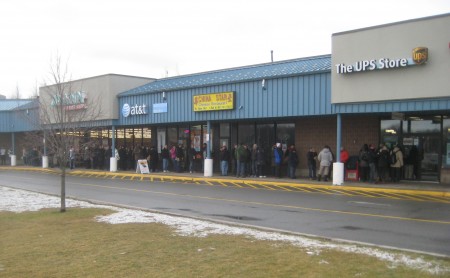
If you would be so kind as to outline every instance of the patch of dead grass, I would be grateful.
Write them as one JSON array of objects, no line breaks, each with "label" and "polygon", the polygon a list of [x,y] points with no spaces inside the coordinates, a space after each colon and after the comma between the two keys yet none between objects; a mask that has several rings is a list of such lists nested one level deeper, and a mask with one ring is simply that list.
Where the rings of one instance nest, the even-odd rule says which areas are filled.
[{"label": "patch of dead grass", "polygon": [[[318,255],[309,255],[305,249],[293,246],[287,243],[261,241],[241,236],[216,235],[200,238],[175,235],[170,227],[160,224],[126,224],[114,225],[95,222],[95,216],[108,214],[112,211],[101,209],[71,209],[64,213],[60,213],[56,210],[44,210],[37,212],[16,213],[0,212],[0,277],[437,277],[424,272],[403,267],[392,268],[386,263],[370,256],[323,249]],[[444,265],[450,266],[450,260],[440,259]]]}]

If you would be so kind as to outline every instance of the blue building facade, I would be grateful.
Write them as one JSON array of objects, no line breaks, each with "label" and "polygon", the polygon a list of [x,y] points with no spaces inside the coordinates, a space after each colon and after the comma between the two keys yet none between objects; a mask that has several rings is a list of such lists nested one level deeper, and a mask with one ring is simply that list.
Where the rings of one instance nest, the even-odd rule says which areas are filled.
[{"label": "blue building facade", "polygon": [[[300,160],[298,171],[301,176],[307,176],[306,152],[312,147],[319,151],[328,144],[339,162],[339,151],[343,146],[352,156],[358,156],[363,144],[402,146],[406,159],[413,145],[421,151],[421,174],[405,178],[450,182],[450,94],[443,71],[445,67],[449,68],[448,51],[435,48],[441,44],[431,39],[423,39],[423,44],[429,43],[429,59],[425,65],[379,71],[342,74],[342,69],[354,69],[350,64],[379,53],[351,51],[344,49],[352,44],[362,45],[359,36],[373,33],[377,36],[393,37],[400,41],[406,41],[406,47],[416,46],[417,42],[408,40],[413,36],[404,31],[420,26],[448,20],[450,15],[438,16],[332,35],[336,40],[332,55],[325,55],[288,60],[160,79],[118,94],[114,99],[117,103],[117,118],[106,119],[103,126],[87,137],[104,145],[109,145],[130,151],[139,146],[155,147],[160,152],[165,145],[183,145],[186,157],[190,149],[203,154],[203,145],[207,143],[207,155],[215,160],[215,169],[219,170],[218,155],[219,149],[225,145],[231,150],[237,144],[257,145],[265,151],[265,175],[272,175],[272,149],[275,143],[281,143],[285,152],[292,145],[296,147]],[[5,109],[1,112],[0,129],[0,140],[9,141],[12,133],[29,131],[31,127],[21,124],[19,118],[13,118],[13,111]],[[397,56],[397,48],[387,47],[385,52]],[[417,81],[417,76],[430,76],[423,84]],[[190,165],[187,158],[184,165],[186,171]],[[11,129],[11,122],[15,123],[15,130]],[[397,31],[398,25],[405,30]]]}]

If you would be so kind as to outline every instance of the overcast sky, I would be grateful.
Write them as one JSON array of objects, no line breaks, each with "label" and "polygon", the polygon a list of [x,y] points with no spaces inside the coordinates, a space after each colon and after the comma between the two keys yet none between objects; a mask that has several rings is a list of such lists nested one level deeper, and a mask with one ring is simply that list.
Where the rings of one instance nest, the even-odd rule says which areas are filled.
[{"label": "overcast sky", "polygon": [[373,1],[351,0],[315,0],[311,1],[297,0],[230,0],[224,1],[204,0],[48,0],[0,0],[0,93],[10,98],[16,96],[17,88],[22,98],[32,95],[36,88],[48,82],[51,59],[59,54],[67,62],[72,80],[110,73],[158,78],[261,63],[270,62],[270,50],[274,51],[274,61],[326,54],[331,54],[331,35],[334,33],[450,12],[450,0],[379,0]]}]

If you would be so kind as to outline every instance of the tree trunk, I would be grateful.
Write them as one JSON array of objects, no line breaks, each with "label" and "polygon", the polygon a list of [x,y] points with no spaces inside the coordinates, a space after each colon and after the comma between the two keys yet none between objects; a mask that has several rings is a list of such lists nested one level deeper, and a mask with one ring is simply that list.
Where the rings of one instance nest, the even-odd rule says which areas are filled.
[{"label": "tree trunk", "polygon": [[61,205],[60,212],[65,212],[66,210],[66,204],[65,199],[66,199],[65,187],[66,169],[65,167],[61,167]]}]

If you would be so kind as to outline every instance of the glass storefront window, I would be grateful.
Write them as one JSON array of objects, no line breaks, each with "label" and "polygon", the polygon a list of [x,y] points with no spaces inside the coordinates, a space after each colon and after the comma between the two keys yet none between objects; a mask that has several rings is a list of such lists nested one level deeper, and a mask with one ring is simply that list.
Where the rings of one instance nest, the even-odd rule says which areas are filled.
[{"label": "glass storefront window", "polygon": [[199,125],[195,125],[197,126],[191,126],[190,132],[191,136],[191,144],[193,144],[196,151],[199,152],[201,149],[201,126]]},{"label": "glass storefront window", "polygon": [[177,127],[169,127],[167,130],[168,142],[169,148],[177,144]]},{"label": "glass storefront window", "polygon": [[286,124],[277,124],[277,130],[276,135],[277,133],[277,139],[276,141],[281,143],[283,151],[286,151],[289,145],[291,145],[295,144],[295,124],[292,124],[288,123]]},{"label": "glass storefront window", "polygon": [[229,144],[230,138],[230,124],[228,123],[221,123],[219,128],[220,132],[220,140],[219,145],[221,146],[225,145],[229,150],[230,148]]},{"label": "glass storefront window", "polygon": [[167,144],[166,137],[166,128],[164,127],[158,127],[157,130],[157,136],[158,148],[157,148],[159,153],[161,153],[161,151],[166,144]]},{"label": "glass storefront window", "polygon": [[238,144],[245,143],[243,144],[247,144],[250,146],[252,146],[255,141],[256,143],[255,136],[255,125],[253,124],[239,124],[238,131]]},{"label": "glass storefront window", "polygon": [[400,120],[381,120],[380,124],[380,128],[381,140],[388,148],[391,148],[398,143],[398,139],[400,134],[401,128],[402,125]]},{"label": "glass storefront window", "polygon": [[178,144],[181,144],[185,149],[188,145],[188,141],[189,133],[189,127],[179,127],[178,136]]},{"label": "glass storefront window", "polygon": [[140,130],[138,131],[142,133],[142,138],[139,142],[140,145],[141,141],[145,146],[150,146],[151,143],[152,145],[152,136],[151,129],[149,128],[144,128],[143,127],[142,132]]},{"label": "glass storefront window", "polygon": [[256,128],[257,136],[257,145],[261,147],[267,152],[269,152],[272,148],[272,146],[276,143],[274,129],[274,124],[257,124]]},{"label": "glass storefront window", "polygon": [[439,118],[427,120],[423,119],[413,120],[410,121],[410,133],[436,133],[440,132],[440,115]]}]

